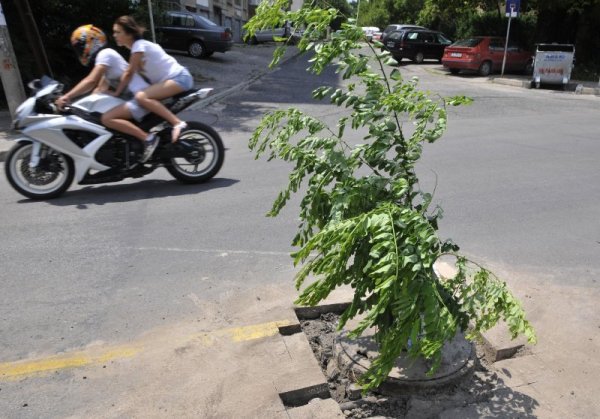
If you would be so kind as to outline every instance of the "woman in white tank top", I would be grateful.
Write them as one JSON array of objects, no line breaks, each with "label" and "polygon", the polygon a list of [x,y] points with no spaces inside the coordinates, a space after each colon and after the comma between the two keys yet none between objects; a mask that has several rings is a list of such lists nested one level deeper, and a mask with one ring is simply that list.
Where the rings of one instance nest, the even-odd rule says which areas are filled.
[{"label": "woman in white tank top", "polygon": [[151,155],[158,144],[158,138],[153,134],[148,134],[130,121],[134,116],[138,106],[156,114],[172,125],[172,141],[176,142],[181,131],[186,128],[186,123],[180,119],[159,101],[193,88],[193,79],[189,71],[163,50],[159,45],[142,39],[144,29],[138,25],[131,16],[122,16],[116,20],[113,26],[113,35],[118,45],[132,49],[128,68],[124,73],[115,94],[120,94],[134,76],[138,74],[152,85],[135,94],[135,101],[130,101],[126,104],[115,108],[103,115],[102,120],[103,124],[110,128],[126,133],[144,141],[145,151],[141,161],[145,162]]}]

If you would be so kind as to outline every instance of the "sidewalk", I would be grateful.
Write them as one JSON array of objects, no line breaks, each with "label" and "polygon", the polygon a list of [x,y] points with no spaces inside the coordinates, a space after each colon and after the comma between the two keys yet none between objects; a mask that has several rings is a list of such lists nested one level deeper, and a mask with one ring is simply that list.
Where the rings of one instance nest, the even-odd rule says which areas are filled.
[{"label": "sidewalk", "polygon": [[[571,80],[564,88],[564,92],[572,92],[576,94],[593,95],[600,96],[600,82],[586,81]],[[490,82],[524,88],[535,88],[532,84],[531,76],[510,74],[502,77],[498,75],[490,78]],[[543,85],[541,89],[547,88],[562,89],[561,85]]]}]

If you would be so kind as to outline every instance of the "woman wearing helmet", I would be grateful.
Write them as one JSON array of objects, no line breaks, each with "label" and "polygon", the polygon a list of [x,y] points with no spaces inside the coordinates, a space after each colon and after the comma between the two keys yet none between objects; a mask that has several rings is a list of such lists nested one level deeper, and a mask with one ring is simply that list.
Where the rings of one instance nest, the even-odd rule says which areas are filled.
[{"label": "woman wearing helmet", "polygon": [[160,101],[193,88],[193,79],[189,71],[163,50],[159,45],[141,38],[145,29],[140,27],[131,16],[122,16],[116,20],[113,26],[113,35],[117,44],[131,50],[129,67],[125,72],[115,93],[119,95],[135,74],[140,74],[152,85],[135,94],[135,100],[111,110],[102,116],[102,121],[105,126],[126,133],[144,141],[145,151],[141,161],[145,162],[152,154],[158,143],[158,137],[154,134],[148,134],[130,121],[136,106],[140,106],[145,109],[156,114],[172,125],[172,141],[177,142],[180,132],[188,125],[167,109]]},{"label": "woman wearing helmet", "polygon": [[[82,80],[74,87],[56,100],[57,107],[62,108],[74,98],[92,91],[99,92],[104,92],[110,89],[116,89],[119,85],[121,77],[129,65],[115,49],[106,48],[107,38],[102,30],[89,24],[78,27],[71,35],[71,43],[82,65],[89,66],[93,63],[93,68],[89,75]],[[134,93],[147,87],[147,83],[138,75],[132,79],[124,93],[124,98],[130,98]]]}]

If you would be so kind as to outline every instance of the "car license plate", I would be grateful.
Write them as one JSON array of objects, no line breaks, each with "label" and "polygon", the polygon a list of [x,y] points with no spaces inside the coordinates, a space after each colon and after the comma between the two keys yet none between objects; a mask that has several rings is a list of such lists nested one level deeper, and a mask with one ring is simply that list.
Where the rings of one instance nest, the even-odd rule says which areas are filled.
[{"label": "car license plate", "polygon": [[462,53],[458,53],[454,52],[456,53],[451,53],[451,57],[456,57],[458,58],[462,57]]},{"label": "car license plate", "polygon": [[387,47],[391,47],[390,48],[394,47],[394,42],[388,42],[387,45]]}]

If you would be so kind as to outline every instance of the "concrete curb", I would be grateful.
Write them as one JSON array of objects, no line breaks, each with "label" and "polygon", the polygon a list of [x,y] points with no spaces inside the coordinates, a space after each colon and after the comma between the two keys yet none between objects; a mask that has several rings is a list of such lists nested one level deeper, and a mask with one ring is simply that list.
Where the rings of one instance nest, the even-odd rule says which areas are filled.
[{"label": "concrete curb", "polygon": [[[514,78],[509,78],[497,76],[487,78],[487,82],[498,84],[528,89],[532,89],[532,80],[528,79]],[[580,94],[600,96],[600,85],[597,87],[584,86],[583,82],[574,80],[566,85],[564,91],[568,92],[572,92],[576,94]],[[444,70],[436,68],[428,68],[424,70],[434,75],[435,74],[445,76],[451,76],[451,74]]]},{"label": "concrete curb", "polygon": [[[573,81],[564,86],[564,92],[572,92],[576,94],[596,95],[596,96],[600,95],[600,87],[588,87],[584,86],[581,82]],[[493,77],[488,80],[492,83],[507,85],[529,89],[533,89],[533,82],[530,80],[514,79],[497,77]]]}]

